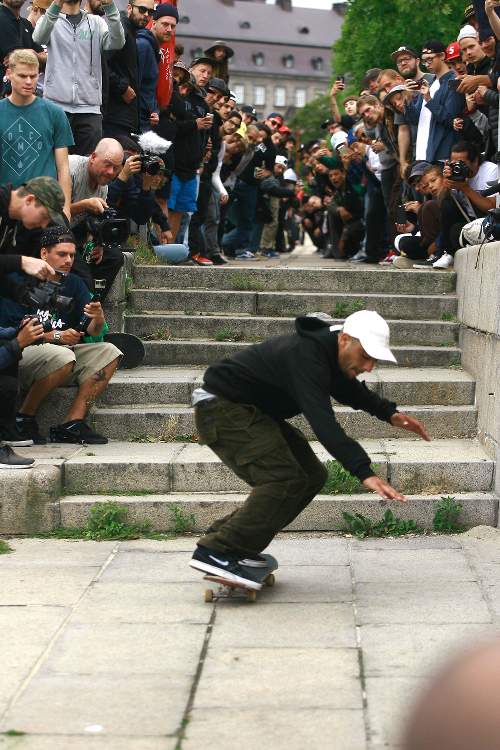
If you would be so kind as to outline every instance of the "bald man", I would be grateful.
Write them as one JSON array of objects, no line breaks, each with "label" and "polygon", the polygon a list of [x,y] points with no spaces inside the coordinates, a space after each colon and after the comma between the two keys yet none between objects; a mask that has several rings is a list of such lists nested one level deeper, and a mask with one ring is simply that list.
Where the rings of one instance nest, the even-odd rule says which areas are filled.
[{"label": "bald man", "polygon": [[500,684],[500,641],[496,640],[474,648],[451,661],[433,680],[417,701],[406,727],[402,745],[402,750],[497,750],[500,746],[500,713],[499,706]]},{"label": "bald man", "polygon": [[[85,218],[90,214],[99,215],[107,208],[107,198],[108,184],[114,180],[122,170],[124,155],[123,149],[119,142],[112,138],[102,138],[90,156],[70,155],[69,160],[72,193],[71,198],[71,226],[77,238],[79,252],[86,240]],[[113,281],[123,263],[123,252],[118,248],[107,248],[103,254],[103,247],[94,247],[92,263],[87,263],[82,259],[80,251],[76,256],[72,271],[82,278],[92,292],[94,291],[94,279],[105,279],[106,285],[100,299],[105,299]]]}]

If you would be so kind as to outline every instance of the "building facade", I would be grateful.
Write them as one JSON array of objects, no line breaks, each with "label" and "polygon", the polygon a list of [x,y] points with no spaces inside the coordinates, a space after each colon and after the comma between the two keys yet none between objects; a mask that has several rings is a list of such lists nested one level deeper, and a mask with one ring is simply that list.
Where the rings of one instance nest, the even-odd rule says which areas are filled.
[{"label": "building facade", "polygon": [[260,117],[274,110],[288,117],[318,95],[326,93],[331,76],[331,46],[340,37],[344,4],[334,4],[331,11],[294,8],[288,0],[280,0],[275,6],[254,0],[178,0],[180,20],[177,30],[176,41],[184,46],[183,60],[188,64],[218,39],[223,40],[236,51],[229,64],[230,74],[230,88],[237,94],[238,104],[253,104]]}]

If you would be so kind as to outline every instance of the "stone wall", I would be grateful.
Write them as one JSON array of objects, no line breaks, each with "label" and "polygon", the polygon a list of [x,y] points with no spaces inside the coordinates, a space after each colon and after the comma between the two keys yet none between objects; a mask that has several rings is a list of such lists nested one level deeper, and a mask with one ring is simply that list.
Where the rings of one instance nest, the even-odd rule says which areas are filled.
[{"label": "stone wall", "polygon": [[465,248],[458,251],[455,257],[455,269],[457,273],[458,315],[460,326],[460,340],[463,367],[476,378],[476,402],[478,410],[478,436],[490,454],[497,461],[496,492],[500,494],[500,398],[500,242],[484,244],[480,252],[478,247]]}]

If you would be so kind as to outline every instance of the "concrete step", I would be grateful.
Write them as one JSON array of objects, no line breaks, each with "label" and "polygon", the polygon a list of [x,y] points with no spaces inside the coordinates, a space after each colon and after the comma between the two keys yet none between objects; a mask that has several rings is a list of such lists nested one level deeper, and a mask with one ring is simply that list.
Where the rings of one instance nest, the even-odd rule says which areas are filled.
[{"label": "concrete step", "polygon": [[161,266],[134,266],[134,286],[146,288],[199,289],[213,289],[241,291],[257,291],[310,290],[330,292],[365,292],[368,288],[373,292],[383,292],[395,294],[412,294],[417,287],[422,294],[434,294],[449,293],[455,289],[456,279],[455,273],[430,273],[426,270],[413,269],[407,272],[389,267],[355,268],[252,268],[247,266],[243,268],[227,267],[200,268]]},{"label": "concrete step", "polygon": [[[92,415],[92,422],[96,429],[111,439],[142,441],[167,441],[179,440],[196,434],[193,409],[181,405],[145,404],[135,404],[96,408]],[[423,422],[433,438],[449,438],[472,437],[476,434],[477,422],[477,412],[474,406],[400,406],[400,410],[405,412]],[[360,411],[353,411],[350,407],[335,406],[335,413],[339,422],[349,435],[356,439],[367,438],[403,437],[408,439],[408,433],[399,430],[395,431],[392,426]],[[303,416],[290,420],[296,426],[301,429],[309,440],[316,439],[308,423]]]},{"label": "concrete step", "polygon": [[399,293],[390,290],[386,293],[374,291],[370,286],[357,293],[349,293],[345,288],[335,292],[335,286],[322,293],[314,286],[314,291],[300,292],[300,287],[284,292],[271,291],[267,286],[263,292],[235,291],[223,291],[214,287],[210,289],[192,289],[187,286],[183,288],[152,288],[138,287],[131,290],[128,301],[129,307],[132,311],[167,312],[176,312],[189,315],[198,314],[202,311],[217,314],[230,314],[286,317],[299,315],[314,311],[326,312],[336,318],[344,318],[351,313],[361,309],[375,310],[384,317],[395,320],[441,320],[455,316],[457,309],[457,299],[455,295],[445,292],[426,294],[423,288],[421,294]]},{"label": "concrete step", "polygon": [[[381,369],[376,369],[362,377],[378,394],[398,403],[417,405],[466,405],[474,403],[475,385],[473,378],[462,369],[428,368],[410,368],[388,367]],[[190,404],[192,390],[202,382],[205,367],[170,367],[166,366],[162,368],[143,367],[128,371],[118,371],[113,378],[100,401],[101,405],[144,404],[158,403],[163,404]]]},{"label": "concrete step", "polygon": [[[190,443],[145,443],[111,442],[102,446],[86,446],[64,463],[64,490],[66,494],[121,494],[183,492],[244,492],[247,486],[225,466],[208,447]],[[492,488],[494,464],[477,440],[436,440],[430,443],[387,439],[387,440],[361,440],[380,476],[385,476],[403,492],[418,494],[488,491]],[[311,443],[321,461],[332,459],[319,443]],[[49,449],[36,446],[29,451],[31,455],[42,454]]]},{"label": "concrete step", "polygon": [[[216,342],[208,340],[193,341],[189,340],[163,341],[156,340],[144,342],[146,352],[144,364],[149,365],[171,365],[210,364],[238,352],[241,348],[249,345],[248,343],[234,342]],[[452,365],[460,365],[460,350],[454,346],[426,346],[411,345],[391,347],[400,367],[448,367]]]},{"label": "concrete step", "polygon": [[[150,522],[152,531],[167,532],[176,530],[175,518],[181,516],[187,525],[186,531],[201,533],[215,520],[240,507],[246,498],[246,493],[171,493],[139,496],[119,495],[67,495],[60,500],[61,526],[68,528],[83,528],[87,523],[92,505],[97,502],[113,502],[127,509],[129,521],[135,523]],[[386,503],[373,494],[357,495],[319,495],[313,501],[287,529],[291,531],[323,531],[346,530],[346,525],[342,513],[360,513],[374,521],[380,520],[388,507],[400,518],[415,520],[423,528],[431,530],[436,507],[442,495],[407,495],[407,503]],[[454,493],[455,500],[462,505],[460,522],[469,527],[480,525],[496,526],[498,514],[498,497],[491,493],[482,492]]]},{"label": "concrete step", "polygon": [[[248,316],[187,315],[129,314],[126,318],[126,331],[143,339],[180,340],[212,339],[218,341],[245,341],[251,343],[275,336],[295,333],[295,318],[284,318]],[[458,340],[458,324],[453,322],[428,320],[417,321],[399,320],[387,320],[391,329],[391,344],[400,344],[453,345]],[[343,319],[336,319],[335,324],[342,325]]]}]

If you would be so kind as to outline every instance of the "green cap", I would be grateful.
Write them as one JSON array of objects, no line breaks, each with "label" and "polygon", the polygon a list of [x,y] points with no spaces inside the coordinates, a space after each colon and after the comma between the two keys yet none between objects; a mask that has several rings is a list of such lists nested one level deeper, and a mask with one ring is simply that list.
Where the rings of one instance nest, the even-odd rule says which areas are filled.
[{"label": "green cap", "polygon": [[23,186],[28,193],[34,195],[38,202],[45,206],[49,214],[51,220],[57,224],[67,226],[68,222],[63,213],[65,198],[63,191],[58,182],[54,178],[46,176],[41,176],[30,180]]}]

